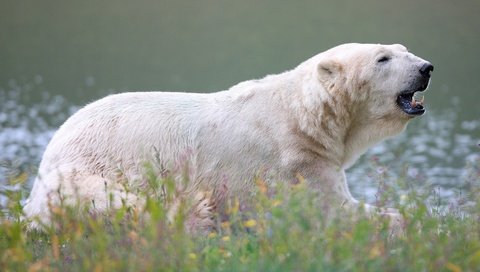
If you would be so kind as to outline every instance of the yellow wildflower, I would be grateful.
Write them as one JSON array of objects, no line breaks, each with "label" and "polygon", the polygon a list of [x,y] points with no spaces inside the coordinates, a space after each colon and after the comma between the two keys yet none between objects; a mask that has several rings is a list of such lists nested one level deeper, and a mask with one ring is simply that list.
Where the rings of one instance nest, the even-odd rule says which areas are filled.
[{"label": "yellow wildflower", "polygon": [[193,260],[195,260],[197,257],[195,253],[189,253],[188,257]]},{"label": "yellow wildflower", "polygon": [[251,220],[244,221],[244,224],[242,224],[246,227],[250,228],[256,226],[257,222],[253,219],[249,219]]}]

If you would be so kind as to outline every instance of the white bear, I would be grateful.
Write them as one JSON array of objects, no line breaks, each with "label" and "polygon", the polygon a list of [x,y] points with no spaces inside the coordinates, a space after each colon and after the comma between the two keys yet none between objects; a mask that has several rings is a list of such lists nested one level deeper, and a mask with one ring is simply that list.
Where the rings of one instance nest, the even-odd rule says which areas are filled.
[{"label": "white bear", "polygon": [[[125,194],[124,183],[137,188],[148,185],[145,169],[145,162],[151,163],[155,175],[184,173],[183,168],[188,165],[187,175],[190,181],[183,191],[187,195],[196,195],[201,203],[206,201],[201,192],[212,192],[207,202],[212,203],[232,196],[244,198],[255,190],[254,177],[260,175],[267,183],[275,181],[294,182],[301,175],[310,187],[318,192],[320,198],[340,207],[355,208],[360,204],[349,193],[344,172],[371,146],[380,141],[401,132],[412,118],[424,113],[423,101],[417,101],[413,94],[427,89],[433,65],[411,53],[402,45],[356,44],[344,44],[314,56],[290,71],[240,83],[225,91],[213,93],[135,92],[111,95],[85,106],[66,121],[55,134],[44,153],[33,188],[24,208],[25,215],[30,218],[37,217],[48,223],[50,205],[58,205],[61,199],[73,198],[93,203],[96,210],[103,211],[108,207],[120,205],[122,199],[133,206],[141,200],[139,196]],[[192,226],[202,228],[201,218],[193,221]],[[115,196],[111,204],[106,190]],[[208,217],[209,213],[195,212]]]}]

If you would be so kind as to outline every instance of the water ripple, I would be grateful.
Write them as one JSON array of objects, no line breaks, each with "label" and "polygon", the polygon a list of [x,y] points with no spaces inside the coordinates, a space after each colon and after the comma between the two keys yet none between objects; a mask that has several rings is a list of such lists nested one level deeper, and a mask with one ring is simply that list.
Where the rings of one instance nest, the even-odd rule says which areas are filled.
[{"label": "water ripple", "polygon": [[[403,134],[379,144],[368,151],[348,172],[349,184],[354,195],[369,202],[375,201],[380,181],[394,184],[399,180],[405,180],[411,188],[430,190],[432,188],[438,188],[436,193],[447,199],[455,194],[452,188],[461,189],[471,179],[470,168],[475,167],[480,168],[479,138],[472,135],[480,135],[480,120],[458,120],[457,114],[451,109],[445,112],[432,112],[413,121]],[[9,81],[8,88],[0,89],[0,186],[5,188],[8,177],[20,171],[34,174],[46,145],[55,131],[78,107],[61,96],[38,90],[44,79],[37,75],[32,81],[20,84],[15,81]],[[478,176],[472,178],[479,180]]]}]

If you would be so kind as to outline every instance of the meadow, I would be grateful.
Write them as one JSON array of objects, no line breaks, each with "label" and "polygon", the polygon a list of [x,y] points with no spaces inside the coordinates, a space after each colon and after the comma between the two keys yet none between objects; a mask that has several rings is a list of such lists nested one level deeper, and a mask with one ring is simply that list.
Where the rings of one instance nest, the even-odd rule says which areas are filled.
[{"label": "meadow", "polygon": [[[0,200],[0,271],[353,271],[480,271],[480,125],[478,101],[480,78],[477,74],[480,20],[478,15],[480,1],[423,0],[391,1],[372,0],[362,1],[177,1],[173,0],[151,1],[85,1],[25,0],[21,1],[3,1],[0,5]],[[145,193],[146,207],[124,207],[101,215],[78,211],[80,207],[52,207],[55,228],[46,226],[43,232],[28,231],[22,219],[22,208],[45,147],[58,127],[82,105],[112,93],[150,90],[207,92],[225,89],[241,81],[291,69],[307,58],[329,48],[347,42],[402,43],[411,51],[431,61],[435,66],[432,83],[426,95],[428,113],[410,124],[404,134],[371,148],[347,174],[352,192],[372,204],[398,208],[405,218],[404,234],[391,238],[387,219],[361,217],[362,211],[327,215],[315,195],[303,184],[294,187],[268,186],[258,180],[257,193],[250,202],[256,204],[252,210],[241,212],[235,199],[230,200],[227,219],[218,219],[216,232],[194,235],[184,232],[184,212],[170,223],[166,215],[169,199],[158,190],[165,186],[174,191],[171,180],[152,177],[151,188]],[[370,165],[373,157],[378,158],[379,167]],[[376,172],[381,166],[386,172]]]},{"label": "meadow", "polygon": [[227,206],[228,219],[218,220],[217,231],[200,234],[190,234],[185,231],[183,225],[189,200],[183,200],[179,214],[171,221],[167,220],[167,205],[175,196],[172,178],[159,179],[152,177],[150,188],[144,194],[147,203],[142,207],[125,207],[102,214],[93,214],[81,210],[86,207],[63,205],[51,208],[54,226],[44,226],[44,231],[27,231],[26,224],[22,219],[22,200],[27,192],[18,189],[28,177],[20,174],[9,178],[11,186],[1,192],[8,200],[0,216],[0,270],[5,271],[456,271],[480,271],[480,162],[470,165],[465,179],[468,186],[458,192],[456,205],[445,205],[432,191],[421,192],[408,188],[409,179],[399,178],[395,185],[404,189],[401,195],[391,186],[383,184],[377,195],[377,204],[395,206],[406,217],[403,235],[391,236],[388,219],[380,216],[372,218],[363,215],[361,210],[350,213],[342,211],[327,215],[324,207],[320,206],[314,193],[309,190],[305,183],[286,187],[279,184],[268,186],[261,180],[256,180],[257,192],[252,198],[255,208],[241,213],[237,199],[231,199]]}]

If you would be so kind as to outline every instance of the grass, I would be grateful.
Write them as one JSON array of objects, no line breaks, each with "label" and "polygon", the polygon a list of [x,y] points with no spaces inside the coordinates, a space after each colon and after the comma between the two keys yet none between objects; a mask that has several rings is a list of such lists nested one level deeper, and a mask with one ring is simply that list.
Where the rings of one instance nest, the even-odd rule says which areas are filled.
[{"label": "grass", "polygon": [[[145,195],[147,205],[138,208],[124,207],[102,215],[87,214],[79,217],[74,207],[63,206],[52,209],[55,228],[49,227],[43,232],[25,232],[25,223],[20,220],[22,192],[13,190],[1,192],[9,199],[0,217],[0,270],[7,271],[241,271],[480,271],[480,165],[473,165],[467,178],[470,186],[462,196],[462,206],[437,206],[428,196],[411,190],[396,204],[406,220],[405,235],[389,239],[388,219],[380,218],[354,217],[344,213],[337,217],[327,217],[322,211],[314,194],[303,184],[285,188],[279,187],[267,188],[260,181],[257,193],[252,201],[255,207],[247,212],[239,212],[238,201],[230,200],[228,207],[228,220],[218,223],[218,231],[203,235],[192,235],[184,232],[182,212],[172,223],[167,221],[164,198],[152,192]],[[11,182],[17,182],[26,176],[12,178]],[[385,199],[392,199],[392,195],[385,195]],[[167,184],[169,179],[159,181]]]}]

